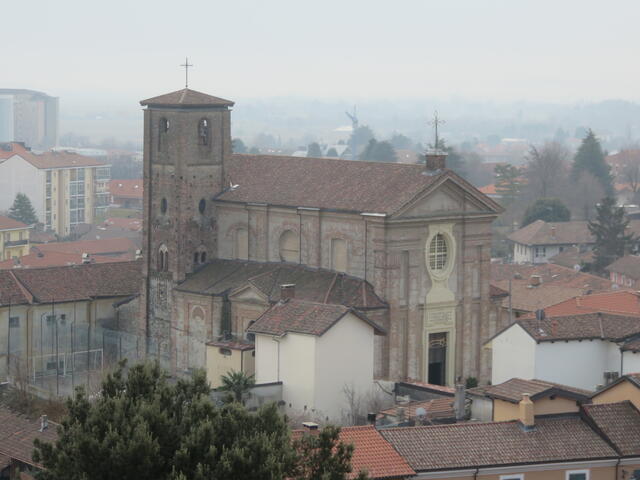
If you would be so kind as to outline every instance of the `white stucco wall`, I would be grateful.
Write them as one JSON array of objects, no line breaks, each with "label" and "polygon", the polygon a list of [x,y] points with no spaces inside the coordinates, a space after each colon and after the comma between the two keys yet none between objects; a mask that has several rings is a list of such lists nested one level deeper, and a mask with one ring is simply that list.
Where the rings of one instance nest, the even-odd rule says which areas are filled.
[{"label": "white stucco wall", "polygon": [[340,420],[343,410],[347,407],[344,389],[345,385],[352,387],[358,395],[364,395],[371,390],[373,384],[374,362],[374,333],[372,327],[354,315],[348,314],[317,340],[315,360],[315,408],[333,420]]},{"label": "white stucco wall", "polygon": [[623,374],[626,374],[640,372],[640,353],[635,353],[627,351],[623,353]]},{"label": "white stucco wall", "polygon": [[44,170],[39,170],[19,156],[15,155],[0,164],[0,210],[8,210],[12,204],[17,193],[23,193],[27,195],[36,211],[39,221],[44,222]]},{"label": "white stucco wall", "polygon": [[279,353],[278,352],[278,344],[271,336],[256,334],[255,339],[255,377],[256,383],[269,383],[279,381],[278,364]]},{"label": "white stucco wall", "polygon": [[535,378],[536,368],[536,343],[533,339],[523,328],[516,324],[514,324],[493,340],[491,345],[492,351],[492,384],[498,384],[515,377],[527,379]]},{"label": "white stucco wall", "polygon": [[604,371],[619,371],[620,365],[619,351],[617,345],[609,341],[593,340],[595,341],[543,342],[537,345],[535,365],[535,378],[586,389],[594,390],[597,385],[604,383]]}]

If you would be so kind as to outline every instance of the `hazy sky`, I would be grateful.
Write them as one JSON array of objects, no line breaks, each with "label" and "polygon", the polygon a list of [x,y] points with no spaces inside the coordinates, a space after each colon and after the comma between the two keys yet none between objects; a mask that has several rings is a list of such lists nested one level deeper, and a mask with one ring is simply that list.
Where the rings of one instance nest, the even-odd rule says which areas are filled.
[{"label": "hazy sky", "polygon": [[187,54],[194,65],[190,87],[231,99],[285,95],[352,98],[365,97],[457,97],[493,100],[589,101],[610,98],[640,100],[640,27],[640,1],[636,0],[421,0],[264,0],[202,1],[126,0],[1,0],[0,11],[3,18],[0,45],[0,87],[34,88],[70,99],[100,99],[126,103],[183,87],[183,72],[179,66]]}]

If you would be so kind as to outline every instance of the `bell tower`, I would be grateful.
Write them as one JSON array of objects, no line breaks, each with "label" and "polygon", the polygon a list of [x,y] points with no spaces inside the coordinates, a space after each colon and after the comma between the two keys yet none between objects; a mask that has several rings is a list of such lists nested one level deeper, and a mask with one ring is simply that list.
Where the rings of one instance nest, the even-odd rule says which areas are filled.
[{"label": "bell tower", "polygon": [[143,284],[140,308],[140,334],[146,335],[148,353],[171,359],[172,343],[172,288],[208,259],[216,257],[216,218],[211,198],[222,189],[223,168],[226,159],[231,155],[230,112],[233,102],[186,88],[178,91],[141,101],[144,111],[144,177]]}]

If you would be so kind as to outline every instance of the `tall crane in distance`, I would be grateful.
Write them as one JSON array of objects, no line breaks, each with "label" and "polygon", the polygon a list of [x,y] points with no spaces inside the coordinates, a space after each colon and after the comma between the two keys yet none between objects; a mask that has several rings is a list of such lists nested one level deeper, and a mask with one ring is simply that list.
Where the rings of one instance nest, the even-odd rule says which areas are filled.
[{"label": "tall crane in distance", "polygon": [[357,150],[358,146],[357,141],[357,132],[359,125],[358,121],[357,114],[356,106],[354,105],[353,109],[353,113],[345,112],[347,116],[348,116],[352,123],[352,127],[351,146],[350,144],[351,152],[351,160],[357,160]]}]

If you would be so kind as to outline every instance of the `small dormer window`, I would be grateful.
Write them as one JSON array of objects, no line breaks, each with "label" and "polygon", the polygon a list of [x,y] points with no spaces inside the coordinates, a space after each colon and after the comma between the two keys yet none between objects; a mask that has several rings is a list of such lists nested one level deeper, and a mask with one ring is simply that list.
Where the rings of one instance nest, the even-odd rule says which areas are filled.
[{"label": "small dormer window", "polygon": [[198,143],[201,145],[209,145],[209,121],[206,119],[200,119],[198,126]]}]

